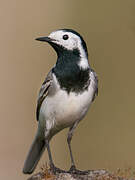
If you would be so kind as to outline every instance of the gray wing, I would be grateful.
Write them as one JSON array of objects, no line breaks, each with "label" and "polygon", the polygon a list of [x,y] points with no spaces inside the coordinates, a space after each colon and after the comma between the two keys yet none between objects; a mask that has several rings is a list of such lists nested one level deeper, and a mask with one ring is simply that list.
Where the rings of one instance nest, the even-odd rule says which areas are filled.
[{"label": "gray wing", "polygon": [[92,68],[91,70],[94,76],[94,82],[95,80],[94,88],[95,90],[92,101],[94,101],[95,98],[98,94],[98,77],[96,73]]},{"label": "gray wing", "polygon": [[45,98],[48,94],[49,87],[51,86],[52,82],[52,71],[50,71],[47,76],[41,87],[41,88],[39,92],[37,103],[37,109],[36,114],[37,122],[39,119],[39,114],[42,103]]}]

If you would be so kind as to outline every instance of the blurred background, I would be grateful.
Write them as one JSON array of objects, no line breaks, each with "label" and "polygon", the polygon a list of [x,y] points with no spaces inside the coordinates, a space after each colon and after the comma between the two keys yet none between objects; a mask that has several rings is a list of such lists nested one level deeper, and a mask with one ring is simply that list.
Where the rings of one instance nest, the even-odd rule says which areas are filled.
[{"label": "blurred background", "polygon": [[[72,147],[76,163],[79,169],[104,169],[115,170],[119,168],[135,167],[135,97],[134,93],[135,89],[135,73],[134,69],[135,65],[135,0],[87,0],[83,1],[61,0],[56,1],[42,0],[17,1],[1,0],[0,13],[0,80],[1,84],[0,89],[0,168],[0,179],[9,179],[9,175],[11,180],[22,180],[27,179],[27,176],[22,174],[22,168],[27,154],[37,129],[37,122],[35,116],[37,95],[42,82],[50,69],[56,63],[56,55],[53,49],[47,44],[35,41],[35,37],[44,36],[57,29],[64,28],[72,28],[79,32],[84,38],[87,43],[89,54],[89,60],[93,69],[95,69],[99,78],[99,95],[94,102],[85,119],[81,122],[76,130],[72,143]],[[55,163],[58,167],[68,169],[70,165],[69,153],[66,141],[67,130],[64,130],[54,137],[51,143],[51,147]],[[36,170],[39,171],[43,163],[48,162],[48,157],[46,152],[45,152]]]}]

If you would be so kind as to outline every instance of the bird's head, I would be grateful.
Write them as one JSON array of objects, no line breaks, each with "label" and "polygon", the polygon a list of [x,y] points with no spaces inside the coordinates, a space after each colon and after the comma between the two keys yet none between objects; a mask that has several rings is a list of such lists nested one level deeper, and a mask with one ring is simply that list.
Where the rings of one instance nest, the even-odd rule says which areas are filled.
[{"label": "bird's head", "polygon": [[40,37],[35,40],[42,41],[48,42],[53,48],[54,48],[58,55],[59,55],[65,51],[75,52],[77,54],[82,58],[88,58],[88,53],[86,44],[81,35],[75,31],[70,29],[62,29],[55,31],[51,33],[48,37]]}]

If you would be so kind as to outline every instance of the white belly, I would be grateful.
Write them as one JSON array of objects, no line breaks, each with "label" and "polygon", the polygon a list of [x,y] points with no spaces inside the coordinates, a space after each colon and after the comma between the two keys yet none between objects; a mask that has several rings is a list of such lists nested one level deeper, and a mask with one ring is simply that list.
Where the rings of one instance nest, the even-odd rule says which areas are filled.
[{"label": "white belly", "polygon": [[41,107],[39,120],[44,125],[47,130],[58,128],[62,129],[68,127],[72,126],[75,121],[79,121],[83,118],[87,111],[92,101],[94,91],[92,83],[91,84],[88,89],[83,93],[75,95],[76,94],[72,92],[72,93],[67,94],[66,91],[62,90],[59,89],[53,96],[47,96],[43,102]]}]

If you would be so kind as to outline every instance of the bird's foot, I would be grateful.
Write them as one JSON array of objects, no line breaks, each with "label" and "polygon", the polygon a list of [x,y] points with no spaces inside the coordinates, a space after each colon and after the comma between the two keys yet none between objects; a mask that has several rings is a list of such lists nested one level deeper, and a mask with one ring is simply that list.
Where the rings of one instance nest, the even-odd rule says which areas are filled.
[{"label": "bird's foot", "polygon": [[53,173],[54,174],[61,173],[65,173],[67,172],[59,168],[57,168],[54,164],[50,164],[50,169]]},{"label": "bird's foot", "polygon": [[88,171],[81,171],[77,169],[76,168],[74,165],[72,165],[69,171],[68,172],[68,173],[73,174],[83,175],[87,175],[89,173],[89,169]]}]

